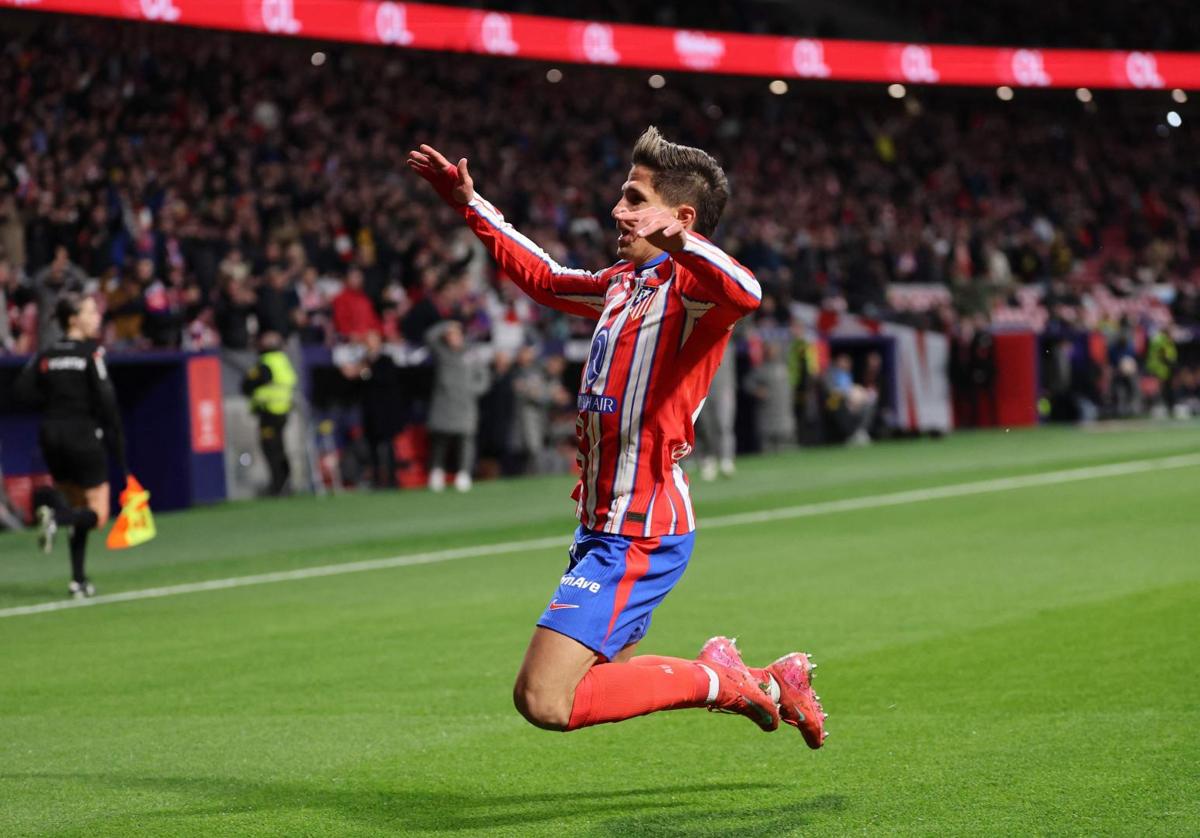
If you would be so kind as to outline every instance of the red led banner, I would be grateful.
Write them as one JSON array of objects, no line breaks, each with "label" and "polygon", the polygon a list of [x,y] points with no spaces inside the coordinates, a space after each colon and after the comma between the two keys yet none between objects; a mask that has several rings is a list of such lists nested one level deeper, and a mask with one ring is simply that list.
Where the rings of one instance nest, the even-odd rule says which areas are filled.
[{"label": "red led banner", "polygon": [[783,78],[984,86],[1200,89],[1200,53],[976,47],[794,38],[602,23],[530,15],[490,12],[418,3],[376,2],[372,0],[0,0],[0,6],[308,38],[613,66],[735,74]]}]

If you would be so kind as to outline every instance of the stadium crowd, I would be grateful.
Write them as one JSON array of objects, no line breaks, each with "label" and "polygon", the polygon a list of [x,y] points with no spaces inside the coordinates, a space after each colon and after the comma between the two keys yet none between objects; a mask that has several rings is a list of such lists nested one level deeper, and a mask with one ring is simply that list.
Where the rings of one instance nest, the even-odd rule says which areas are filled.
[{"label": "stadium crowd", "polygon": [[[643,73],[570,67],[550,76],[543,65],[474,57],[339,48],[318,63],[304,44],[110,22],[38,22],[7,33],[0,67],[0,346],[24,354],[54,338],[47,312],[57,288],[81,286],[98,298],[113,348],[249,349],[267,331],[306,345],[338,345],[419,347],[430,327],[449,319],[462,323],[465,341],[498,349],[505,369],[536,341],[554,378],[566,344],[587,327],[538,309],[496,276],[474,239],[402,167],[403,153],[419,140],[468,156],[481,188],[514,223],[566,265],[600,267],[611,262],[615,235],[608,213],[627,165],[629,142],[648,124],[714,152],[730,174],[734,196],[719,235],[722,245],[757,273],[771,302],[757,317],[779,334],[794,300],[945,331],[967,347],[989,323],[1027,325],[1041,330],[1100,329],[1117,345],[1134,328],[1157,334],[1175,323],[1200,324],[1200,180],[1191,128],[1159,125],[1119,97],[1085,108],[1062,92],[1009,104],[975,93],[930,91],[896,101],[859,88],[813,88],[812,95],[771,96],[758,80],[679,76],[652,90]],[[1198,371],[1181,365],[1167,372],[1170,393],[1194,391]],[[1149,341],[1139,340],[1131,361],[1147,373]]]}]

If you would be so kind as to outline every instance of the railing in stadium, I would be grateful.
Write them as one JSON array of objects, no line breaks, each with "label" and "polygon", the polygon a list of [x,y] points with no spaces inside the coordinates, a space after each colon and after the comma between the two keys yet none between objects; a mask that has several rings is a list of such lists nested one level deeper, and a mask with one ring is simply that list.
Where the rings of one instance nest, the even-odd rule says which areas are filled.
[{"label": "railing in stadium", "polygon": [[464,52],[597,65],[823,80],[983,86],[1156,89],[1200,89],[1200,53],[980,47],[799,38],[602,23],[532,15],[489,12],[418,3],[376,2],[372,0],[39,0],[0,0],[0,7],[150,21],[160,23],[420,49]]}]

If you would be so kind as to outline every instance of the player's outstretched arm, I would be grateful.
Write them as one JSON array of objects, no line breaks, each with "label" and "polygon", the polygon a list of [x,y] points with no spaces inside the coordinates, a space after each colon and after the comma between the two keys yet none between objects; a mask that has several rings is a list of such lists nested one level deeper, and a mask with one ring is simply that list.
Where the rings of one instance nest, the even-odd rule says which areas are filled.
[{"label": "player's outstretched arm", "polygon": [[468,171],[468,160],[462,157],[457,164],[451,164],[447,158],[430,145],[422,144],[419,149],[410,151],[406,162],[409,167],[430,183],[442,198],[449,204],[462,206],[470,203],[475,197],[473,181]]},{"label": "player's outstretched arm", "polygon": [[660,207],[647,207],[642,209],[617,211],[613,215],[619,223],[630,226],[633,235],[644,239],[659,249],[670,253],[675,262],[687,270],[680,274],[680,289],[688,295],[687,285],[693,283],[700,286],[690,293],[700,298],[712,300],[728,313],[731,322],[756,309],[761,302],[761,287],[751,272],[704,237],[692,231],[671,211]]},{"label": "player's outstretched arm", "polygon": [[432,146],[423,143],[417,150],[410,151],[406,162],[411,169],[431,184],[444,201],[463,215],[472,230],[488,249],[503,271],[535,301],[552,308],[596,320],[603,310],[607,281],[591,271],[572,269],[562,266],[540,247],[509,224],[497,209],[475,192],[466,157],[453,164]]}]

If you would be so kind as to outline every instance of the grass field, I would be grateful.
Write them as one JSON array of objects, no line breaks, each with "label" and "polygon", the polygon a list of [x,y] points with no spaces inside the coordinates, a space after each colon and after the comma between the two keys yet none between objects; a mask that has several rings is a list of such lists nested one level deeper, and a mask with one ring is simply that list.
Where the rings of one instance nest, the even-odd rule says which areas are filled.
[{"label": "grass field", "polygon": [[[690,657],[712,633],[736,635],[752,664],[797,648],[813,652],[832,734],[826,749],[811,753],[792,728],[764,736],[746,719],[685,710],[567,734],[537,732],[511,710],[510,685],[528,637],[560,574],[572,524],[567,477],[482,484],[469,496],[392,493],[237,504],[160,517],[158,540],[126,554],[96,554],[90,570],[102,594],[554,536],[562,544],[520,551],[141,600],[29,615],[11,609],[59,598],[66,584],[65,544],[51,560],[32,552],[29,534],[0,537],[0,835],[412,835],[615,836],[853,834],[1062,834],[1197,835],[1200,819],[1200,464],[1119,475],[1088,471],[1055,485],[976,485],[970,494],[878,495],[1200,453],[1200,427],[1189,425],[1106,432],[1047,430],[815,451],[745,461],[735,481],[695,486],[701,534],[688,574],[657,614],[643,650]],[[796,506],[791,517],[747,523],[729,515]],[[859,498],[846,509],[806,505]]]}]

